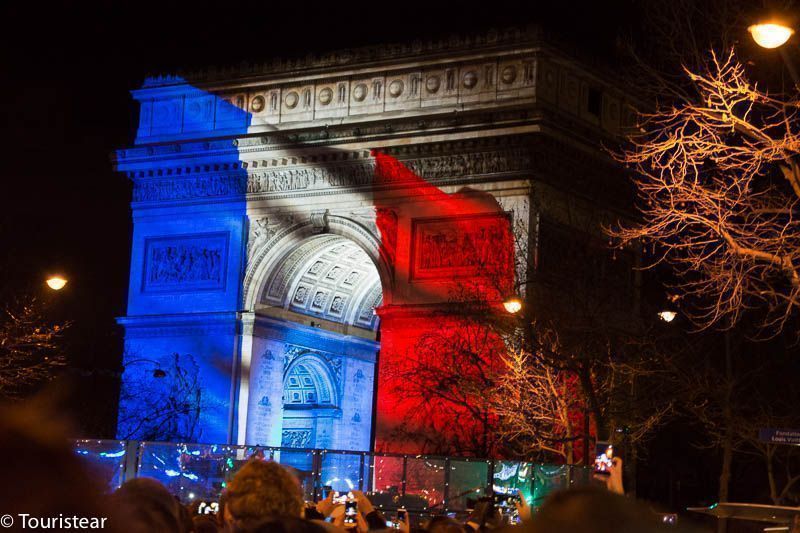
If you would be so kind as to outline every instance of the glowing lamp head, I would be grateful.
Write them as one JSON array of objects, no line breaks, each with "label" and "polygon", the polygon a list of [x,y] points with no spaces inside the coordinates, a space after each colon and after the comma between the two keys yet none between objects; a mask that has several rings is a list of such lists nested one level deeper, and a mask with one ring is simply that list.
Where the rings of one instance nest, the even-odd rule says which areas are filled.
[{"label": "glowing lamp head", "polygon": [[748,30],[756,43],[763,48],[772,49],[780,47],[787,42],[794,32],[792,28],[777,22],[770,22],[759,24],[751,25]]},{"label": "glowing lamp head", "polygon": [[63,289],[67,283],[67,281],[64,277],[54,276],[47,279],[46,282],[49,288],[56,291]]},{"label": "glowing lamp head", "polygon": [[503,305],[506,311],[511,314],[515,314],[519,312],[522,308],[522,303],[520,299],[516,297],[512,297],[505,301]]},{"label": "glowing lamp head", "polygon": [[663,321],[669,323],[673,321],[676,318],[677,314],[675,311],[667,310],[658,313],[658,317]]}]

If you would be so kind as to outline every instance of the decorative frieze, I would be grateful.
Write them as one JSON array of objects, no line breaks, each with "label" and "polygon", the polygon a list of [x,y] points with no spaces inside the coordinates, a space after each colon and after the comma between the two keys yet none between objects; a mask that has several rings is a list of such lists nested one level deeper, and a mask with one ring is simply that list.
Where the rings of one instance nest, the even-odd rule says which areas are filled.
[{"label": "decorative frieze", "polygon": [[[372,159],[358,162],[333,163],[248,171],[246,181],[241,170],[231,175],[222,175],[137,179],[134,188],[134,201],[159,201],[252,194],[266,194],[323,190],[331,188],[354,188],[370,186],[375,183],[375,164]],[[524,171],[531,169],[533,161],[528,150],[520,148],[485,151],[400,160],[408,169],[427,180],[434,180]]]},{"label": "decorative frieze", "polygon": [[235,196],[245,194],[247,179],[244,172],[240,171],[235,174],[229,175],[200,175],[188,177],[181,177],[177,176],[159,179],[142,179],[135,182],[133,193],[133,202],[173,200],[182,200],[194,198]]},{"label": "decorative frieze", "polygon": [[307,448],[312,447],[311,436],[312,438],[312,433],[311,429],[283,429],[281,436],[281,446],[291,448]]},{"label": "decorative frieze", "polygon": [[504,214],[489,214],[425,219],[415,219],[412,224],[412,279],[447,280],[462,277],[471,277],[501,272],[511,258],[503,253],[504,247],[510,247],[509,236],[509,218]]}]

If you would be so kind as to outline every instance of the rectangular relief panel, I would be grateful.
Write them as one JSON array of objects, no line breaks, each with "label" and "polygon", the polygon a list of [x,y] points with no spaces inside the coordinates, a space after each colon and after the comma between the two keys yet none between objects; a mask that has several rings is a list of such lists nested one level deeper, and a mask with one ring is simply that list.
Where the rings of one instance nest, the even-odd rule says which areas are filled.
[{"label": "rectangular relief panel", "polygon": [[149,238],[145,241],[145,263],[143,271],[142,292],[183,292],[203,290],[225,290],[229,235],[228,231],[216,233]]},{"label": "rectangular relief panel", "polygon": [[482,214],[436,218],[415,219],[412,224],[411,280],[436,280],[449,281],[457,278],[474,277],[486,272],[496,272],[510,259],[499,252],[504,248],[502,244],[509,235],[509,220],[507,215],[503,213]]}]

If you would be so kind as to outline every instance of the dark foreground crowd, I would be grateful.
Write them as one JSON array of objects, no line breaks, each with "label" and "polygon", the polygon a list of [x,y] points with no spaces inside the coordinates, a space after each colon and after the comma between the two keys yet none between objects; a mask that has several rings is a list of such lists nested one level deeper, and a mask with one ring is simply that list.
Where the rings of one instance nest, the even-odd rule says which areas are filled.
[{"label": "dark foreground crowd", "polygon": [[243,466],[225,488],[215,515],[200,514],[181,503],[157,480],[140,478],[129,481],[111,495],[106,495],[71,447],[59,422],[34,409],[16,408],[0,411],[0,518],[4,531],[87,529],[132,533],[227,533],[296,532],[303,533],[389,531],[425,531],[433,533],[464,533],[493,530],[582,533],[676,531],[678,527],[664,525],[659,516],[635,501],[622,495],[618,476],[611,476],[607,487],[583,488],[554,494],[533,514],[523,501],[515,511],[521,523],[512,527],[496,507],[490,505],[480,506],[463,522],[447,517],[434,517],[412,527],[409,516],[384,516],[363,493],[352,491],[349,505],[334,502],[332,494],[316,504],[304,502],[300,484],[293,474],[277,463],[254,459]]}]

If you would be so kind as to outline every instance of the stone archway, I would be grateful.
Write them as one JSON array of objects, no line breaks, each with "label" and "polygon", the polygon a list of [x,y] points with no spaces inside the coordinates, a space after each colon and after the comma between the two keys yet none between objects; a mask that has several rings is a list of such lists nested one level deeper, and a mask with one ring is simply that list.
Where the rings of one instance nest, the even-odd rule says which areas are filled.
[{"label": "stone archway", "polygon": [[321,355],[311,352],[307,352],[290,361],[284,370],[283,389],[283,414],[281,436],[281,446],[296,448],[330,448],[330,440],[335,419],[341,418],[341,410],[337,384],[332,370]]},{"label": "stone archway", "polygon": [[248,385],[240,390],[240,441],[286,447],[364,450],[370,449],[373,418],[373,385],[376,374],[379,318],[373,310],[381,304],[384,292],[381,274],[375,260],[362,243],[343,235],[347,231],[314,233],[301,224],[282,237],[282,242],[261,257],[269,268],[254,270],[253,284],[259,287],[256,297],[249,303],[252,312],[252,328],[243,334],[243,355],[249,347],[250,358],[242,363],[242,383]]},{"label": "stone archway", "polygon": [[384,303],[390,303],[394,282],[391,261],[385,254],[385,249],[381,245],[381,237],[376,222],[376,213],[374,208],[351,210],[341,214],[325,212],[300,215],[289,213],[280,213],[250,216],[250,234],[248,240],[248,258],[247,267],[244,277],[242,297],[243,309],[254,310],[268,280],[285,259],[287,254],[302,242],[317,236],[333,237],[338,236],[357,245],[372,262],[378,274],[381,284]]}]

